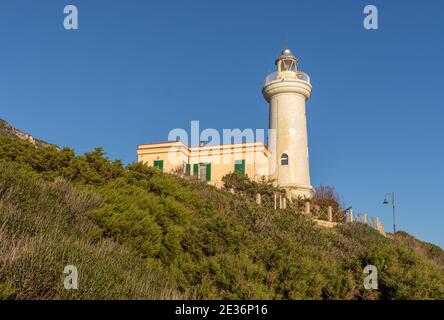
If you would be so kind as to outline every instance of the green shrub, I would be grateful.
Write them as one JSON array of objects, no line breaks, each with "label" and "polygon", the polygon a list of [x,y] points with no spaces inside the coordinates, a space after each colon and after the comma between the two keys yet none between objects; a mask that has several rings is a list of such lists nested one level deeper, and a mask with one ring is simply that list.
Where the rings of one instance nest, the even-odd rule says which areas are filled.
[{"label": "green shrub", "polygon": [[[175,298],[183,296],[176,292],[169,276],[162,273],[154,266],[147,265],[143,259],[137,257],[124,245],[120,245],[111,239],[99,236],[96,224],[88,218],[87,213],[101,203],[97,196],[87,193],[76,191],[70,183],[59,179],[53,182],[46,182],[32,176],[27,175],[16,170],[17,165],[1,162],[0,170],[0,299],[138,299]],[[65,290],[63,286],[63,270],[66,265],[75,265],[79,271],[79,290]],[[13,288],[6,283],[15,283]]]},{"label": "green shrub", "polygon": [[1,284],[0,282],[0,300],[10,300],[15,298],[16,291],[15,290],[11,285],[7,284]]},{"label": "green shrub", "polygon": [[[438,248],[418,243],[406,237],[385,238],[373,229],[361,224],[342,225],[333,229],[323,229],[296,212],[303,202],[294,199],[287,209],[275,210],[271,206],[255,204],[255,194],[260,193],[271,200],[274,193],[283,191],[264,181],[256,182],[237,174],[230,174],[224,178],[225,190],[219,190],[200,181],[173,176],[139,163],[124,167],[121,162],[108,160],[101,148],[82,155],[76,155],[71,149],[39,148],[18,140],[0,138],[0,283],[15,283],[14,288],[1,286],[0,297],[24,299],[62,299],[163,298],[182,297],[227,299],[444,299],[444,270],[441,263],[444,255]],[[61,271],[66,264],[78,264],[82,274],[82,289],[76,292],[65,291],[62,286]],[[363,269],[368,263],[378,267],[380,289],[376,291],[365,290]],[[317,199],[325,205],[340,204],[337,200],[326,197]],[[18,252],[19,258],[12,259],[11,252]]]}]

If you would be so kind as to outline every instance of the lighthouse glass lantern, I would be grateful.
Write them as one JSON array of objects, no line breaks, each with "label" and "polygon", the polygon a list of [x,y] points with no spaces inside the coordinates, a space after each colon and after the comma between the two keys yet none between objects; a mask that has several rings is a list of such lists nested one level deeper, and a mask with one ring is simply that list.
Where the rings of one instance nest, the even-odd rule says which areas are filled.
[{"label": "lighthouse glass lantern", "polygon": [[276,61],[277,69],[278,67],[278,72],[282,72],[289,71],[296,72],[297,70],[297,65],[298,61],[297,59],[292,53],[289,49],[284,49],[281,54]]}]

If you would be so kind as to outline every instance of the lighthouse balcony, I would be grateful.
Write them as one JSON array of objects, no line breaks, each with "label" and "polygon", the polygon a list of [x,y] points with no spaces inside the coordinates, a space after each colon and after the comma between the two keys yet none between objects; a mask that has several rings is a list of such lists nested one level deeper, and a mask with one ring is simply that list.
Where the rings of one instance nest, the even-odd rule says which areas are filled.
[{"label": "lighthouse balcony", "polygon": [[264,85],[265,86],[270,83],[277,80],[290,79],[295,79],[300,80],[306,82],[310,85],[310,79],[309,75],[301,71],[285,71],[281,72],[274,72],[270,74],[265,78]]}]

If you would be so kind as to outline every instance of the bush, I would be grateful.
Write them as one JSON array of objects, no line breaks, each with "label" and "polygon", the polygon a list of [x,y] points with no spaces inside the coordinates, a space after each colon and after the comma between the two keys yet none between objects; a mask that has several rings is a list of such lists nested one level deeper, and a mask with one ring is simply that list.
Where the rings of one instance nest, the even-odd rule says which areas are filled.
[{"label": "bush", "polygon": [[[0,297],[26,299],[63,299],[161,298],[182,297],[221,299],[432,299],[444,298],[444,270],[437,263],[444,254],[430,246],[424,251],[414,248],[405,240],[385,238],[373,229],[360,224],[342,225],[334,229],[322,229],[290,207],[282,210],[257,205],[254,200],[256,193],[271,197],[280,190],[266,181],[256,182],[234,173],[224,178],[225,192],[201,182],[169,175],[141,164],[131,164],[125,167],[119,162],[107,159],[101,148],[79,156],[69,149],[37,148],[25,142],[0,138]],[[76,292],[64,291],[60,272],[66,264],[77,264],[82,275],[82,289]],[[363,288],[363,268],[368,264],[376,265],[380,274],[380,291],[370,291]],[[325,189],[316,199],[320,205],[340,205],[332,189]],[[234,188],[235,194],[225,191]],[[5,287],[14,282],[14,287]]]},{"label": "bush", "polygon": [[[89,235],[98,227],[88,217],[87,212],[101,203],[98,198],[91,194],[76,191],[72,185],[65,181],[46,182],[34,177],[17,172],[17,165],[2,162],[0,168],[0,299],[7,299],[139,299],[174,298],[183,296],[176,292],[168,277],[163,275],[153,267],[147,266],[146,262],[136,256],[124,245],[120,245],[110,238],[93,238]],[[63,286],[63,272],[65,265],[74,264],[79,270],[79,290],[65,290]],[[7,283],[15,283],[13,288]]]},{"label": "bush", "polygon": [[7,284],[1,284],[0,282],[0,300],[11,300],[15,298],[15,294],[16,292],[14,288],[11,285]]}]

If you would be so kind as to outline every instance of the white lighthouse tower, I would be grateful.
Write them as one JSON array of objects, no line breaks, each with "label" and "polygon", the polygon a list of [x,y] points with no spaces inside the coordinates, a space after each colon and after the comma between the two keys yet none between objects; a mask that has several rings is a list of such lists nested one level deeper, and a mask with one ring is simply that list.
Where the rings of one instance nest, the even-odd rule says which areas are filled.
[{"label": "white lighthouse tower", "polygon": [[274,179],[277,185],[286,189],[294,197],[312,198],[314,192],[310,179],[306,111],[306,102],[310,96],[312,89],[308,75],[297,69],[298,60],[289,49],[285,49],[275,62],[277,71],[267,76],[262,92],[269,105],[269,134],[268,143],[271,154],[269,165],[269,177]]}]

